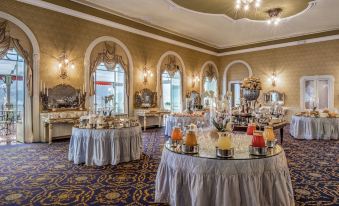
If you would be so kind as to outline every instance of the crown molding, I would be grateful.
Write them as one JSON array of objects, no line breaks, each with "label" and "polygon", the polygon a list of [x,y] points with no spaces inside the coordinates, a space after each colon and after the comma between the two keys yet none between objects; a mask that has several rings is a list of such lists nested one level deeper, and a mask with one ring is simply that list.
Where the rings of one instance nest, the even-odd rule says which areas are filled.
[{"label": "crown molding", "polygon": [[[339,30],[324,32],[324,36],[320,35],[323,33],[318,33],[311,35],[303,35],[292,38],[286,38],[278,40],[268,41],[260,43],[244,46],[225,48],[214,47],[215,51],[203,48],[186,43],[163,36],[131,27],[124,24],[119,23],[106,19],[82,12],[78,11],[41,0],[17,0],[17,1],[39,7],[82,19],[96,23],[136,34],[150,38],[167,43],[181,47],[186,48],[203,53],[219,57],[224,56],[246,53],[259,51],[300,45],[319,42],[334,40],[339,40]],[[143,23],[135,22],[137,23],[149,26]],[[101,11],[103,11],[92,7],[91,8]],[[201,42],[197,42],[195,43],[201,44]],[[79,4],[76,0],[74,2]],[[285,40],[287,42],[282,42]],[[83,5],[86,6],[90,7],[87,5]],[[179,35],[173,34],[177,36]],[[209,45],[203,44],[207,46]]]},{"label": "crown molding", "polygon": [[265,50],[281,48],[293,46],[297,46],[306,44],[322,42],[326,41],[337,40],[339,39],[339,34],[335,35],[321,37],[313,38],[302,40],[294,41],[283,43],[275,44],[264,46],[255,47],[251,48],[237,50],[226,52],[218,53],[217,56],[225,56],[239,54],[253,52],[261,51]]}]

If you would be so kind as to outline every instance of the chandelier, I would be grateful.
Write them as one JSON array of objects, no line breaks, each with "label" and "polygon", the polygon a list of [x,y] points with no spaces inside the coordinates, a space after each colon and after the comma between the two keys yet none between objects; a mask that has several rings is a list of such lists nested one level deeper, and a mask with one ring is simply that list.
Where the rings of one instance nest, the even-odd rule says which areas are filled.
[{"label": "chandelier", "polygon": [[280,8],[275,8],[273,9],[269,9],[267,12],[269,17],[269,21],[268,19],[267,24],[272,25],[270,24],[278,25],[281,20],[280,15],[282,11],[282,9]]},{"label": "chandelier", "polygon": [[248,11],[251,7],[258,8],[261,6],[261,0],[236,0],[235,8],[238,9],[236,10],[243,9],[244,11]]}]

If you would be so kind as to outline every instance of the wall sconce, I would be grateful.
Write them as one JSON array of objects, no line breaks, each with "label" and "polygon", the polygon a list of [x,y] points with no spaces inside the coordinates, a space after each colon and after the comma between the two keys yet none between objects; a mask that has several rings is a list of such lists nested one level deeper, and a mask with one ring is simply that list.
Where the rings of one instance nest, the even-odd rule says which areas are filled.
[{"label": "wall sconce", "polygon": [[193,74],[192,77],[192,88],[195,88],[195,85],[199,83],[200,81],[200,79],[198,75]]},{"label": "wall sconce", "polygon": [[143,69],[143,79],[144,77],[143,83],[146,85],[148,81],[148,78],[153,77],[153,75],[152,71],[148,68],[147,68],[146,64]]},{"label": "wall sconce", "polygon": [[271,83],[274,88],[276,86],[277,78],[276,74],[274,71],[272,75],[270,78]]},{"label": "wall sconce", "polygon": [[66,79],[68,76],[68,70],[76,68],[75,67],[75,65],[71,62],[73,61],[70,61],[66,54],[67,53],[64,53],[60,56],[59,61],[59,66],[58,64],[59,70],[59,77],[63,79]]}]

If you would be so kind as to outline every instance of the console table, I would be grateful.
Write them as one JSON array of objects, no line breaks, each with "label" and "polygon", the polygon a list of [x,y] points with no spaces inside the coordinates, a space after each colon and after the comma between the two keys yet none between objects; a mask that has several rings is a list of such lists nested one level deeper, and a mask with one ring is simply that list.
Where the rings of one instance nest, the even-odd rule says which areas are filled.
[{"label": "console table", "polygon": [[147,126],[156,126],[161,127],[162,125],[163,119],[167,117],[165,116],[171,113],[169,111],[165,111],[155,110],[153,111],[149,109],[137,109],[139,110],[135,110],[135,113],[138,117],[143,126],[143,130],[146,131]]}]

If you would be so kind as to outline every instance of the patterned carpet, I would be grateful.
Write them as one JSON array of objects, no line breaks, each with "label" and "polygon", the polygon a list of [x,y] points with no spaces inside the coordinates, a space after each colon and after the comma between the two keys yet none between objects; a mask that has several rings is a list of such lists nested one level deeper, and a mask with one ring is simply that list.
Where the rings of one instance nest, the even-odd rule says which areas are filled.
[{"label": "patterned carpet", "polygon": [[[43,144],[27,144],[12,146],[0,146],[0,205],[134,205],[154,205],[154,185],[158,163],[160,162],[161,149],[164,142],[163,129],[150,129],[143,134],[144,152],[141,160],[128,163],[119,164],[118,166],[90,167],[83,165],[74,165],[67,160],[68,141],[55,142],[51,145]],[[306,141],[294,140],[286,134],[284,145],[288,160],[295,193],[296,205],[339,205],[339,141]]]}]

